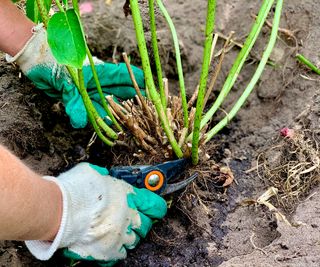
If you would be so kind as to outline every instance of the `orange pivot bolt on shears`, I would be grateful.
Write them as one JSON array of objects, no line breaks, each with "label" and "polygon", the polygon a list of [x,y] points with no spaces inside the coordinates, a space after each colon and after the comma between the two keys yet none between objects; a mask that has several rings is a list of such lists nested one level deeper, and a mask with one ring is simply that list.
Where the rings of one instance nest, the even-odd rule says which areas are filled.
[{"label": "orange pivot bolt on shears", "polygon": [[141,188],[145,188],[151,191],[160,195],[166,195],[172,193],[181,189],[185,187],[194,180],[198,177],[198,173],[195,173],[190,177],[179,182],[173,183],[168,182],[175,181],[179,178],[186,168],[188,164],[188,159],[179,159],[177,160],[170,161],[154,165],[144,165],[124,166],[112,167],[109,172],[111,176],[116,178],[121,179],[136,187]]}]

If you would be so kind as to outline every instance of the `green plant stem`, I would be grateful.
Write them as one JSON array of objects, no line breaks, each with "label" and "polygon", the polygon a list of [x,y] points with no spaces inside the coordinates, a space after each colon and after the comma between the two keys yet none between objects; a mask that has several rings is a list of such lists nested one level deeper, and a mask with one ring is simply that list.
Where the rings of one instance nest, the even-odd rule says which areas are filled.
[{"label": "green plant stem", "polygon": [[175,49],[177,67],[179,80],[180,92],[182,100],[182,104],[184,119],[184,128],[188,128],[189,121],[188,120],[188,107],[187,103],[185,86],[184,82],[184,78],[181,60],[180,52],[179,43],[175,27],[171,18],[168,12],[163,4],[161,0],[157,0],[157,3],[170,28],[172,36]]},{"label": "green plant stem", "polygon": [[63,6],[61,4],[59,0],[55,0],[55,2],[58,8],[61,12],[64,12]]},{"label": "green plant stem", "polygon": [[[210,120],[221,105],[233,86],[241,70],[243,65],[247,58],[263,26],[267,16],[273,4],[274,0],[264,0],[254,24],[242,48],[237,57],[231,69],[220,93],[213,105],[205,115],[201,122],[200,129],[202,129],[208,122]],[[193,134],[189,134],[187,141],[191,140]]]},{"label": "green plant stem", "polygon": [[72,0],[72,4],[75,11],[79,16],[80,18],[80,12],[78,2],[78,0]]},{"label": "green plant stem", "polygon": [[79,83],[78,77],[77,70],[69,66],[65,66],[67,69],[73,81],[78,89],[79,89],[80,86]]},{"label": "green plant stem", "polygon": [[49,19],[49,17],[46,11],[46,8],[44,3],[43,0],[36,0],[37,4],[42,20],[43,23],[45,27],[47,27]]},{"label": "green plant stem", "polygon": [[[89,118],[92,117],[94,118],[94,123],[91,119],[92,124],[96,123],[97,124],[103,129],[108,136],[109,137],[113,139],[117,139],[118,135],[105,123],[98,113],[94,107],[90,98],[86,90],[84,83],[84,81],[82,69],[78,69],[77,72],[78,72],[79,88],[78,88],[84,102],[88,115]],[[97,129],[94,126],[95,130]]]},{"label": "green plant stem", "polygon": [[264,69],[266,64],[275,44],[277,37],[278,30],[280,21],[283,2],[283,0],[278,0],[277,3],[274,18],[272,29],[269,42],[264,52],[256,71],[253,76],[251,80],[241,96],[226,117],[223,119],[214,127],[206,134],[206,138],[205,142],[207,142],[218,132],[227,125],[230,120],[235,116],[246,100],[252,91],[260,77]]},{"label": "green plant stem", "polygon": [[179,146],[169,125],[168,119],[165,112],[160,99],[159,95],[156,90],[154,83],[150,65],[146,44],[145,40],[143,27],[138,2],[137,0],[130,0],[130,5],[132,13],[133,20],[135,28],[136,36],[137,41],[142,62],[143,71],[145,75],[146,85],[148,88],[150,96],[155,107],[163,128],[166,134],[171,145],[173,150],[178,158],[182,158],[183,154]]},{"label": "green plant stem", "polygon": [[302,55],[301,54],[297,54],[296,57],[297,60],[300,61],[300,62],[308,67],[313,71],[319,75],[320,75],[320,69],[316,67],[313,63]]},{"label": "green plant stem", "polygon": [[[86,53],[88,57],[96,86],[99,95],[101,100],[102,105],[107,114],[116,127],[119,131],[123,131],[120,125],[115,118],[108,106],[98,77],[92,55],[86,43]],[[92,103],[90,98],[85,102],[86,108],[88,104],[88,109],[92,109],[95,119],[100,127],[107,133],[107,135],[114,139],[118,138],[117,134],[106,124],[97,112]],[[81,29],[83,29],[82,24],[80,18],[80,14],[79,10],[78,1],[76,0],[72,0],[73,7],[79,18]],[[80,89],[80,86],[78,91],[82,90],[83,91],[82,95],[88,95],[86,90]],[[97,131],[98,136],[101,137],[100,136]]]},{"label": "green plant stem", "polygon": [[[113,142],[103,135],[97,123],[95,118],[94,113],[89,107],[90,105],[88,104],[86,105],[85,105],[89,119],[94,128],[95,131],[101,140],[105,143],[110,146],[113,146],[114,144]],[[88,97],[90,96],[85,96],[86,92],[87,93],[84,85],[84,81],[83,74],[81,69],[79,69],[78,72],[79,88],[81,88],[79,91],[83,94],[81,94],[84,101],[88,101]],[[91,103],[90,97],[89,100]]]},{"label": "green plant stem", "polygon": [[96,85],[96,87],[100,97],[102,105],[105,110],[113,123],[119,131],[122,131],[122,129],[120,125],[117,121],[109,108],[103,92],[95,67],[95,63],[94,63],[92,55],[88,47],[89,46],[86,46],[86,50],[87,54],[90,64],[93,75]]},{"label": "green plant stem", "polygon": [[157,36],[155,19],[154,6],[154,0],[149,0],[149,13],[150,21],[151,35],[152,45],[157,74],[160,95],[162,106],[163,104],[164,109],[166,109],[167,103],[165,94],[164,90],[164,86],[162,72],[161,63],[159,54]]},{"label": "green plant stem", "polygon": [[200,128],[201,118],[203,111],[203,107],[206,88],[207,82],[210,63],[211,51],[213,36],[214,27],[215,21],[215,14],[216,0],[208,0],[207,11],[206,23],[205,38],[204,50],[203,55],[203,61],[200,79],[199,86],[194,123],[193,132],[192,149],[192,162],[195,166],[199,160],[198,152],[198,148],[200,135]]}]

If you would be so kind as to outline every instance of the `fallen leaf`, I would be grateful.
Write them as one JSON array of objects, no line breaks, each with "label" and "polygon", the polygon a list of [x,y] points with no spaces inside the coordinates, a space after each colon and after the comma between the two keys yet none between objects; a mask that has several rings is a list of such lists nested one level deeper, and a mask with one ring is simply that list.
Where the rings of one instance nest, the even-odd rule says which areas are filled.
[{"label": "fallen leaf", "polygon": [[222,186],[225,187],[229,186],[234,180],[234,176],[230,168],[225,166],[223,167],[221,167],[220,170],[221,173],[226,174],[227,177]]}]

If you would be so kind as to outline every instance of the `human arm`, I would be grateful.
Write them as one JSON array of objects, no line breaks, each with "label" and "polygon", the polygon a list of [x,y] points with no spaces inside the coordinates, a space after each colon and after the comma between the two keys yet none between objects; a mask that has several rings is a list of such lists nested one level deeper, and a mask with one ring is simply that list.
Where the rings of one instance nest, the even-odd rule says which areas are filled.
[{"label": "human arm", "polygon": [[0,50],[12,56],[16,55],[23,47],[26,43],[32,36],[32,28],[34,27],[34,23],[27,18],[12,2],[11,0],[1,0],[0,9]]},{"label": "human arm", "polygon": [[45,180],[25,165],[4,147],[0,145],[0,219],[0,240],[30,240],[34,239],[45,240],[53,240],[59,228],[62,211],[62,196],[59,187],[53,182]]}]

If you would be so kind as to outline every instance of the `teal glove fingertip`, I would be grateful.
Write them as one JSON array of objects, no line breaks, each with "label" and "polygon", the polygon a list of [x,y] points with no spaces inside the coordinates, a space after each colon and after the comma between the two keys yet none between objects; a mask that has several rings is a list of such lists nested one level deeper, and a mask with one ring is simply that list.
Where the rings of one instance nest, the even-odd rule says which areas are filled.
[{"label": "teal glove fingertip", "polygon": [[65,108],[66,112],[70,119],[71,124],[75,129],[83,128],[87,125],[88,121],[87,113],[83,100],[81,96],[78,92],[74,85],[70,85],[73,87],[71,88],[67,88],[64,90],[64,94],[62,96],[62,100],[65,106]]},{"label": "teal glove fingertip", "polygon": [[[149,217],[153,219],[161,219],[166,215],[167,211],[167,205],[165,200],[160,196],[144,188],[140,189],[134,187],[134,194],[131,194],[131,198],[132,202],[137,209],[139,211]],[[130,207],[130,202],[129,205]]]},{"label": "teal glove fingertip", "polygon": [[139,212],[139,216],[141,221],[141,224],[139,228],[135,228],[133,229],[140,237],[145,238],[150,230],[151,230],[152,225],[152,221],[149,217],[145,215],[141,212]]}]

